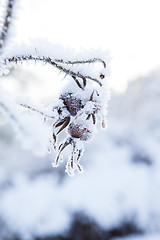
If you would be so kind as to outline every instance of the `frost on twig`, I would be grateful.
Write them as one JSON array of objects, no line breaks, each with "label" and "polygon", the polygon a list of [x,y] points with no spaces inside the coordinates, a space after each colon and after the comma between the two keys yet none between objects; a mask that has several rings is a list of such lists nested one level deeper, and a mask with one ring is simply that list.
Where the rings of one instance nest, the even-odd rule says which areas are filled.
[{"label": "frost on twig", "polygon": [[[69,61],[55,60],[49,57],[41,56],[34,56],[30,55],[26,56],[20,55],[22,56],[15,56],[4,59],[4,63],[5,65],[9,65],[11,63],[16,63],[26,61],[33,61],[37,62],[40,61],[51,65],[61,71],[65,74],[71,76],[80,88],[85,89],[83,88],[87,85],[86,84],[87,79],[97,82],[101,87],[102,85],[100,79],[103,79],[105,77],[101,72],[98,78],[91,77],[90,75],[88,75],[84,74],[78,71],[74,71],[69,68],[66,67],[68,66],[63,66],[62,64],[68,65],[71,64],[77,64],[92,63],[99,62],[103,63],[104,69],[106,66],[105,62],[98,58],[91,59],[84,61],[75,61],[73,62]],[[83,83],[82,85],[80,84],[79,79],[81,79]]]},{"label": "frost on twig", "polygon": [[1,51],[4,46],[7,39],[8,32],[10,24],[11,24],[11,20],[12,16],[13,7],[15,0],[8,0],[7,9],[6,7],[6,12],[3,23],[2,29],[0,35],[0,54],[1,52]]},{"label": "frost on twig", "polygon": [[25,108],[30,110],[39,114],[45,118],[51,118],[51,119],[55,117],[53,116],[52,116],[46,113],[41,111],[41,110],[36,109],[35,107],[29,106],[26,104],[20,103],[19,105]]}]

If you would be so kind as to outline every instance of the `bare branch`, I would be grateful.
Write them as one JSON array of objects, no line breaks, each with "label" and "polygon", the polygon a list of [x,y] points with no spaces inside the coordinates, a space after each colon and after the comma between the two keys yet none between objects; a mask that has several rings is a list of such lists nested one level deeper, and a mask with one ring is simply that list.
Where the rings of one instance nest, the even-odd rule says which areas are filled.
[{"label": "bare branch", "polygon": [[74,61],[65,61],[62,59],[55,59],[55,61],[61,63],[74,65],[75,64],[83,64],[90,63],[99,62],[103,63],[104,68],[106,68],[106,64],[105,61],[99,58],[94,58],[92,59],[84,60],[78,61],[80,60]]},{"label": "bare branch", "polygon": [[5,42],[7,39],[8,32],[11,21],[13,7],[13,3],[14,5],[15,0],[8,0],[8,3],[6,11],[6,16],[5,16],[3,25],[2,30],[0,34],[0,51],[4,46]]},{"label": "bare branch", "polygon": [[[86,79],[89,79],[96,82],[101,86],[102,86],[102,83],[96,78],[94,78],[88,75],[84,75],[82,74],[78,71],[72,71],[68,69],[67,69],[61,65],[56,62],[56,60],[54,60],[49,57],[41,56],[43,57],[37,56],[28,55],[30,56],[25,56],[21,55],[23,56],[15,56],[6,58],[4,61],[6,65],[9,63],[16,63],[26,61],[41,61],[50,64],[56,68],[60,71],[64,72],[66,74],[71,76],[75,81],[76,78],[76,84],[77,82],[77,78],[78,78],[82,79],[83,83],[83,85],[87,84],[85,83]],[[88,61],[90,61],[89,59]],[[81,63],[80,61],[79,63]],[[85,78],[85,82],[84,80]]]}]

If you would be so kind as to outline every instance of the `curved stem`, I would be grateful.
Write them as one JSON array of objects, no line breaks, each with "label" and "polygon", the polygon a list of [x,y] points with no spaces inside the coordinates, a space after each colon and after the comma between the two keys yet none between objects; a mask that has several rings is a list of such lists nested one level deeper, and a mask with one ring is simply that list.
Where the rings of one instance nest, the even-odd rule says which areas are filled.
[{"label": "curved stem", "polygon": [[[102,86],[102,84],[99,80],[88,75],[84,75],[82,74],[78,71],[74,71],[67,69],[61,65],[56,62],[57,61],[50,58],[51,57],[39,56],[33,56],[31,55],[27,56],[21,55],[23,56],[15,56],[6,58],[4,61],[6,65],[9,63],[16,63],[20,62],[33,60],[34,61],[41,61],[50,64],[56,68],[60,71],[64,72],[66,75],[70,75],[72,78],[77,79],[77,77],[83,80],[84,82],[84,79],[88,79],[92,80],[96,82],[101,86]],[[80,61],[79,63],[81,63]]]},{"label": "curved stem", "polygon": [[88,63],[101,62],[103,64],[104,68],[106,68],[106,64],[105,61],[99,58],[94,58],[92,59],[84,60],[78,61],[80,60],[74,61],[65,61],[62,59],[55,59],[55,61],[61,63],[74,65],[75,64],[84,64]]}]

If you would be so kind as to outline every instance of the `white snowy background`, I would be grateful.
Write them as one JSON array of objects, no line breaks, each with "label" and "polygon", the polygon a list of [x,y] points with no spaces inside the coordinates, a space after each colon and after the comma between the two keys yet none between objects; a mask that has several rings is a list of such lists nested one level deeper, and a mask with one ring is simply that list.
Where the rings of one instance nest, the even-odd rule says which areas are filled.
[{"label": "white snowy background", "polygon": [[[160,240],[160,103],[160,76],[159,63],[160,49],[159,44],[160,40],[159,27],[160,18],[158,5],[159,1],[154,0],[138,1],[117,0],[83,1],[24,0],[18,0],[18,8],[12,30],[15,42],[26,44],[36,38],[49,40],[54,44],[60,44],[68,48],[73,48],[77,51],[84,51],[88,49],[103,51],[110,50],[112,58],[111,65],[110,85],[112,90],[112,98],[109,104],[108,125],[107,132],[99,131],[93,141],[89,143],[81,160],[85,170],[84,174],[79,174],[72,178],[68,177],[64,172],[64,164],[58,169],[52,169],[51,163],[55,157],[54,153],[41,157],[35,156],[31,151],[22,149],[20,143],[16,140],[11,125],[1,118],[0,133],[0,235],[5,236],[19,235],[24,239],[31,239],[35,236],[45,236],[61,234],[70,228],[74,213],[81,212],[92,219],[101,227],[105,229],[110,229],[128,220],[135,223],[146,234],[138,236],[133,236],[122,239],[129,240]],[[57,72],[46,66],[25,65],[20,69],[13,70],[11,76],[1,78],[0,86],[14,94],[29,98],[37,104],[42,104],[46,106],[56,99],[57,93],[63,85],[62,78]]]}]

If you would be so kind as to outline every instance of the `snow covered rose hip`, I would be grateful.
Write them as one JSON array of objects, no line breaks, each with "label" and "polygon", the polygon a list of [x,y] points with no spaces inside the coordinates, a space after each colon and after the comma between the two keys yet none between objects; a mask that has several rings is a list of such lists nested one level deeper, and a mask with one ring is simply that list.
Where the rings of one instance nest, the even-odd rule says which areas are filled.
[{"label": "snow covered rose hip", "polygon": [[81,140],[85,141],[89,140],[92,134],[91,130],[88,128],[87,124],[80,122],[82,123],[78,122],[73,122],[69,125],[68,130],[68,131],[71,136],[71,137],[80,139]]}]

